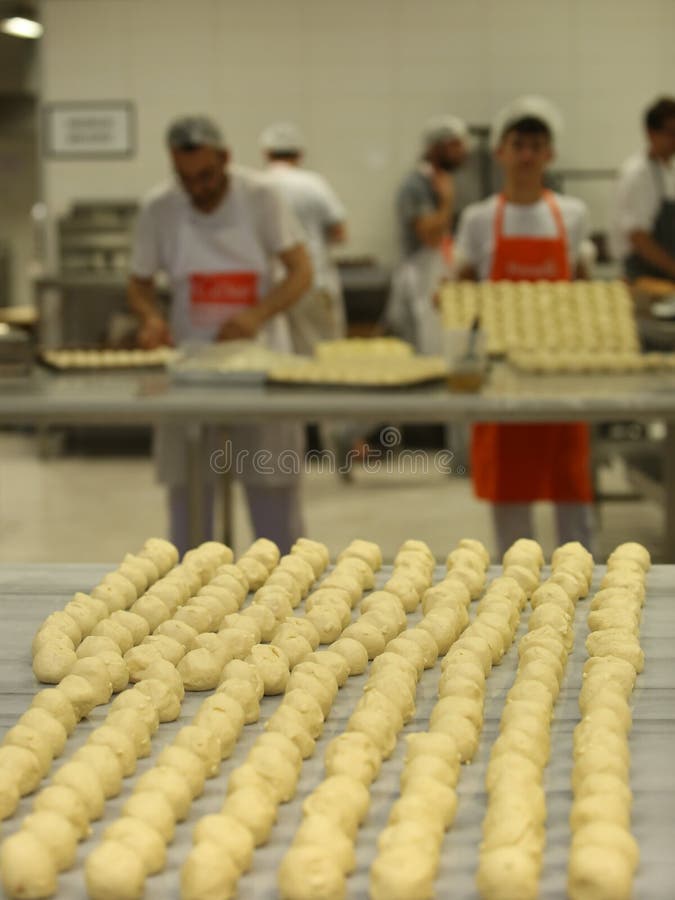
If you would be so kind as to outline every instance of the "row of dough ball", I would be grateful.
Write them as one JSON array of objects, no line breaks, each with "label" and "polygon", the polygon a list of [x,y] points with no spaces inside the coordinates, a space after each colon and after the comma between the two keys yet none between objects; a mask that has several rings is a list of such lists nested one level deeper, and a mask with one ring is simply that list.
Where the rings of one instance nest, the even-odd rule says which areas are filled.
[{"label": "row of dough ball", "polygon": [[376,900],[423,900],[434,896],[433,885],[438,871],[444,834],[454,821],[457,805],[456,786],[459,778],[461,762],[470,761],[475,751],[482,726],[486,677],[492,665],[493,654],[488,641],[478,630],[483,626],[501,635],[512,634],[517,626],[525,593],[515,579],[505,577],[495,580],[478,604],[473,633],[467,628],[470,593],[466,585],[464,595],[454,593],[453,605],[444,607],[445,614],[458,616],[458,639],[449,646],[443,660],[438,690],[439,698],[431,713],[429,730],[408,736],[408,747],[401,779],[401,795],[392,808],[387,826],[378,838],[378,853],[370,872],[370,896]]},{"label": "row of dough ball", "polygon": [[[33,669],[37,679],[45,683],[58,683],[75,661],[75,654],[82,642],[94,637],[109,637],[127,650],[134,642],[134,628],[124,631],[129,627],[121,614],[128,611],[146,618],[150,629],[156,627],[156,618],[164,614],[164,607],[175,608],[193,594],[210,578],[222,559],[231,559],[231,551],[226,546],[210,543],[186,554],[186,561],[150,583],[146,580],[137,580],[135,584],[119,570],[106,576],[101,584],[95,587],[90,595],[77,593],[63,611],[51,614],[33,639]],[[167,549],[167,563],[170,554]]]},{"label": "row of dough ball", "polygon": [[675,367],[675,354],[655,353],[642,354],[637,349],[633,352],[601,352],[590,350],[583,352],[555,353],[531,351],[526,353],[518,352],[509,355],[509,361],[518,369],[524,372],[542,374],[626,373],[664,371],[672,371]]},{"label": "row of dough ball", "polygon": [[303,802],[303,820],[279,869],[278,882],[280,896],[286,900],[317,900],[345,897],[347,876],[356,869],[355,844],[357,831],[366,816],[370,803],[369,787],[379,774],[382,762],[392,754],[399,731],[414,717],[416,687],[425,663],[425,654],[414,640],[407,641],[411,652],[406,654],[406,630],[402,635],[391,641],[384,652],[377,654],[370,668],[364,691],[348,721],[346,730],[327,745],[324,758],[326,778]]},{"label": "row of dough ball", "polygon": [[[468,622],[467,608],[472,592],[463,581],[460,592],[451,567],[448,577],[437,589],[447,585],[451,592],[443,597],[433,594],[435,602],[443,603],[443,613],[458,617],[460,637],[447,650],[439,683],[439,699],[432,712],[429,732],[412,735],[408,738],[410,744],[402,777],[401,797],[393,807],[388,826],[378,840],[379,852],[371,871],[371,896],[375,898],[424,898],[433,896],[433,882],[437,874],[444,831],[452,824],[456,810],[456,786],[462,761],[469,761],[475,752],[483,719],[485,680],[494,660],[499,662],[506,648],[504,642],[511,642],[527,597],[525,590],[514,578],[506,576],[496,579],[478,604],[474,627],[464,629]],[[449,558],[461,565],[461,555],[453,552]]]},{"label": "row of dough ball", "polygon": [[[159,725],[161,711],[169,704],[180,707],[180,686],[154,677],[119,695],[113,703],[103,725],[92,731],[85,745],[55,772],[50,784],[38,792],[33,802],[33,812],[23,821],[20,829],[4,841],[0,850],[0,867],[4,890],[8,897],[49,897],[56,891],[58,873],[73,866],[75,859],[77,843],[89,835],[91,822],[101,818],[106,800],[120,794],[123,778],[134,773],[138,759],[149,756],[151,739]],[[35,709],[49,708],[66,731],[92,710],[92,698],[88,695],[71,696],[63,685],[58,688],[45,689],[34,699],[47,703]],[[23,794],[35,788],[41,776],[38,753],[33,753],[37,764],[29,774],[24,766],[17,766],[17,783]],[[133,841],[145,846],[155,844],[153,832],[141,823],[133,829]],[[151,794],[149,807],[164,799],[148,781],[144,785]],[[173,700],[166,700],[173,690],[177,692]]]},{"label": "row of dough ball", "polygon": [[[361,674],[367,666],[368,654],[364,646],[352,637],[338,638],[329,649],[306,654],[296,662],[284,686],[285,692],[281,703],[265,725],[265,734],[258,740],[242,765],[233,770],[228,780],[227,797],[220,814],[204,817],[196,827],[193,837],[194,846],[181,870],[181,896],[186,900],[205,900],[234,895],[239,878],[250,866],[253,848],[266,843],[277,817],[277,807],[294,797],[303,759],[311,756],[338,691],[350,675]],[[368,562],[360,557],[352,575],[359,581],[359,596],[365,585],[374,585],[372,566],[379,566],[378,558],[368,555]],[[344,564],[352,557],[344,556],[334,572],[348,573],[350,567]],[[239,835],[242,826],[249,832],[245,853]],[[320,587],[309,596],[306,607],[315,595],[340,588]],[[277,741],[270,749],[259,745],[266,741]],[[234,829],[230,827],[232,818],[238,823]],[[354,591],[351,603],[359,602]],[[352,607],[343,601],[349,614]],[[270,693],[279,693],[275,684]],[[286,742],[285,750],[278,742]]]},{"label": "row of dough ball", "polygon": [[[579,587],[572,581],[569,594],[556,581],[545,581],[532,593],[528,632],[518,643],[519,663],[514,684],[509,691],[500,723],[500,733],[493,746],[486,774],[487,808],[482,827],[483,836],[476,879],[480,896],[486,900],[507,897],[536,898],[545,842],[546,803],[542,782],[550,751],[550,722],[569,655],[573,646],[573,622]],[[556,567],[566,560],[569,567],[582,557],[580,548],[568,548],[554,555]]]},{"label": "row of dough ball", "polygon": [[589,657],[585,664],[579,702],[582,718],[574,733],[574,759],[572,782],[574,799],[570,815],[572,838],[568,870],[568,892],[571,899],[583,898],[621,900],[632,896],[632,882],[639,860],[639,848],[630,830],[631,807],[629,735],[632,725],[629,698],[644,661],[638,638],[646,575],[651,563],[648,551],[639,544],[629,543],[618,546],[609,557],[606,578],[614,574],[626,584],[604,587],[594,596],[588,618],[590,633],[587,643]]},{"label": "row of dough ball", "polygon": [[[346,730],[328,744],[325,754],[326,780],[305,800],[303,821],[279,870],[280,895],[291,900],[343,897],[346,889],[346,878],[355,868],[354,839],[369,806],[368,789],[379,773],[382,761],[390,756],[396,744],[398,732],[414,717],[416,686],[424,669],[433,667],[440,652],[445,652],[465,625],[470,594],[462,581],[452,581],[430,588],[435,561],[427,545],[419,541],[405,541],[394,558],[394,573],[383,589],[370,595],[362,605],[365,618],[375,609],[387,612],[405,622],[405,613],[414,611],[422,598],[425,614],[416,628],[404,630],[385,644],[385,649],[363,642],[373,659],[363,694],[348,721]],[[464,620],[450,607],[453,602],[464,615]]]}]

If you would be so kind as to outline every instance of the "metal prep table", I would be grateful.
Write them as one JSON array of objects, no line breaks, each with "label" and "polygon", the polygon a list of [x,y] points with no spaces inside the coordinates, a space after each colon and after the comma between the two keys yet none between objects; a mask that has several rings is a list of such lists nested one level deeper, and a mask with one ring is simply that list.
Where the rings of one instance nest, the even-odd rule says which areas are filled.
[{"label": "metal prep table", "polygon": [[205,426],[278,421],[319,422],[342,420],[364,423],[439,423],[571,421],[602,422],[663,419],[667,425],[665,445],[665,521],[664,558],[675,563],[675,373],[614,376],[525,376],[504,365],[495,366],[483,391],[476,394],[458,394],[439,386],[406,390],[356,390],[267,387],[219,387],[175,386],[163,375],[90,374],[56,375],[40,370],[23,388],[0,387],[0,425],[149,425],[172,423],[188,427],[190,439],[189,483],[191,503],[191,541],[195,546],[201,539],[201,489],[207,457],[204,439]]},{"label": "metal prep table", "polygon": [[[641,637],[647,662],[632,697],[634,724],[630,740],[632,758],[633,830],[640,845],[641,865],[635,881],[635,900],[672,900],[675,880],[675,764],[672,751],[675,744],[675,615],[671,601],[675,588],[675,566],[655,566],[649,574]],[[48,613],[63,606],[75,590],[89,590],[111,566],[79,565],[4,565],[0,565],[0,597],[4,622],[0,635],[0,732],[4,732],[28,706],[38,686],[31,672],[30,642],[40,622]],[[517,655],[515,642],[500,666],[494,668],[487,682],[485,725],[475,762],[463,769],[458,786],[459,802],[457,819],[445,839],[437,888],[438,896],[451,896],[457,900],[478,900],[473,883],[485,805],[483,780],[492,742],[496,736],[505,695],[514,679]],[[579,718],[577,702],[584,659],[588,599],[577,605],[575,645],[555,710],[552,732],[552,755],[545,777],[548,811],[547,845],[541,887],[541,900],[564,900],[569,831],[567,822],[571,801],[572,730]],[[323,748],[331,738],[343,730],[365,682],[366,675],[350,678],[336,699],[313,757],[305,761],[294,801],[281,806],[269,843],[255,852],[253,869],[240,880],[238,900],[270,900],[277,897],[275,872],[301,817],[301,801],[323,777]],[[406,733],[425,730],[435,700],[440,663],[422,676],[417,693],[417,715],[399,737],[397,748],[372,786],[370,814],[357,836],[357,871],[348,881],[349,900],[367,900],[368,871],[374,855],[376,838],[397,795]],[[146,900],[178,899],[178,871],[190,847],[192,827],[201,816],[218,811],[224,799],[228,772],[241,763],[265,721],[280,701],[274,696],[262,701],[260,722],[245,727],[232,757],[224,762],[219,776],[207,782],[204,795],[193,804],[188,820],[178,825],[164,872],[147,880]],[[153,741],[152,757],[139,761],[137,775],[124,781],[122,794],[107,803],[104,819],[94,824],[94,836],[79,846],[76,868],[60,877],[58,900],[86,900],[81,864],[130,794],[134,780],[152,764],[158,753],[195,712],[205,694],[187,694],[179,721],[162,725]],[[74,732],[60,761],[66,760],[86,739],[88,731],[101,724],[107,709],[97,708]],[[3,824],[3,838],[13,831],[30,809],[31,797],[24,798],[16,815]],[[528,611],[524,612],[517,638],[525,634]],[[604,569],[597,568],[591,593],[596,589]],[[378,587],[387,579],[389,568],[378,574]],[[420,614],[408,616],[411,626]],[[445,573],[438,569],[434,581]]]}]

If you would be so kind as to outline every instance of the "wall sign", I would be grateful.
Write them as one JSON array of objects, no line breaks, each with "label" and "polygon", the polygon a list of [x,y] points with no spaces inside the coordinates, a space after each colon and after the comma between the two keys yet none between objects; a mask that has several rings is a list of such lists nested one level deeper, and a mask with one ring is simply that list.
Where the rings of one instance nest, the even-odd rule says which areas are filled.
[{"label": "wall sign", "polygon": [[43,144],[45,156],[65,159],[102,158],[127,158],[132,156],[135,150],[135,118],[133,105],[125,101],[104,101],[100,102],[62,102],[47,104],[43,110]]}]

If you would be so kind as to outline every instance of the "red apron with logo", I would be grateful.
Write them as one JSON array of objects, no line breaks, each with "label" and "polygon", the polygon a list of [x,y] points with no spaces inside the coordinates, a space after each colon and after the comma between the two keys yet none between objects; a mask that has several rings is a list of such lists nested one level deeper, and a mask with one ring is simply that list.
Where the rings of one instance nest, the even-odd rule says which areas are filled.
[{"label": "red apron with logo", "polygon": [[[476,424],[473,429],[471,454],[474,491],[479,498],[501,503],[520,503],[544,500],[559,502],[589,502],[593,499],[590,472],[590,432],[585,423],[517,424]],[[498,198],[494,226],[494,256],[489,280],[529,281],[550,280],[571,280],[564,225],[559,208],[551,191],[544,194],[556,226],[556,237],[506,236],[503,232],[505,201],[503,195]]]}]

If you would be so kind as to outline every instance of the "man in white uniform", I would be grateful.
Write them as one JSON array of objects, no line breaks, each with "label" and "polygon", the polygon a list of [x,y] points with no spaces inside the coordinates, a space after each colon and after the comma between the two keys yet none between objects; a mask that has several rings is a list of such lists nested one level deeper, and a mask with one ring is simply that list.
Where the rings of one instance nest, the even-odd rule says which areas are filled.
[{"label": "man in white uniform", "polygon": [[448,277],[451,254],[451,234],[454,206],[454,185],[453,174],[466,159],[468,144],[468,128],[458,117],[442,115],[433,118],[427,123],[422,136],[422,158],[402,182],[396,197],[396,214],[398,223],[401,261],[393,276],[391,292],[385,316],[386,322],[391,331],[410,342],[422,353],[440,353],[440,317],[432,302],[440,280]]},{"label": "man in white uniform", "polygon": [[267,161],[266,175],[280,192],[303,227],[313,270],[313,281],[310,290],[287,312],[294,349],[301,354],[311,354],[316,342],[344,337],[346,330],[346,321],[341,287],[337,270],[330,257],[330,246],[345,242],[347,237],[345,209],[326,179],[317,173],[303,168],[304,140],[298,129],[291,123],[281,122],[270,125],[261,135],[261,146]]},{"label": "man in white uniform", "polygon": [[675,97],[663,97],[652,104],[645,114],[644,121],[647,139],[646,149],[628,159],[622,167],[617,190],[613,232],[613,248],[616,256],[622,260],[626,277],[632,280],[647,276],[675,281]]},{"label": "man in white uniform", "polygon": [[[167,141],[177,182],[159,186],[147,198],[141,210],[134,243],[129,290],[129,304],[140,320],[139,343],[144,347],[200,341],[254,339],[280,350],[291,350],[285,313],[306,291],[311,279],[311,266],[296,222],[278,194],[258,174],[230,166],[229,155],[218,127],[205,117],[180,118],[168,128]],[[283,423],[279,426],[231,428],[228,433],[246,491],[255,534],[275,540],[284,553],[302,532],[298,468],[278,463],[282,451],[301,452],[301,429]],[[171,538],[181,550],[187,548],[187,443],[184,429],[168,425],[156,431],[156,448],[160,478],[169,485]],[[170,280],[171,300],[167,322],[157,301],[153,276],[162,269]],[[204,498],[206,534],[213,528],[213,485]],[[273,269],[278,263],[284,267],[284,277],[274,282]],[[270,451],[263,466],[254,451]],[[212,450],[221,446],[213,434]]]}]

